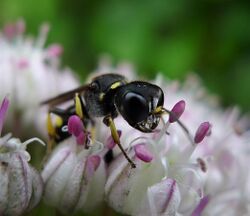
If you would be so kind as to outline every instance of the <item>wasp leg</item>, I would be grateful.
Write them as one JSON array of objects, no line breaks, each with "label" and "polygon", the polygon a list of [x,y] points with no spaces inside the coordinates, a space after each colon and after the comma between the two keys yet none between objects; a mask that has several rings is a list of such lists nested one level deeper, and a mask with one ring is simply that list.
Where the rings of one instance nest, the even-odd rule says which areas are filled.
[{"label": "wasp leg", "polygon": [[113,120],[111,116],[106,116],[103,121],[106,125],[110,127],[112,137],[114,141],[118,146],[124,155],[127,160],[130,164],[132,168],[136,168],[136,164],[130,159],[126,152],[123,148],[120,142],[119,134],[118,133]]},{"label": "wasp leg", "polygon": [[49,138],[47,148],[47,153],[48,155],[51,151],[54,145],[56,136],[56,130],[53,124],[51,119],[50,112],[48,112],[47,119],[47,130]]},{"label": "wasp leg", "polygon": [[76,92],[74,100],[75,104],[75,111],[76,115],[77,115],[81,118],[86,128],[89,123],[91,124],[91,128],[90,132],[92,140],[93,139],[95,139],[95,124],[94,120],[90,117],[87,111],[86,106],[82,100],[81,96],[77,93]]}]

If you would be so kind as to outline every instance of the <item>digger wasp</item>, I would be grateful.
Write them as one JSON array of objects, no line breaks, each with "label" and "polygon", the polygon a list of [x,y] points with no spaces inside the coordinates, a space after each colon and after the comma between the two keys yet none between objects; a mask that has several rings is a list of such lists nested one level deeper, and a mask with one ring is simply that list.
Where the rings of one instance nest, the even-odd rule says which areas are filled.
[{"label": "digger wasp", "polygon": [[[90,123],[94,125],[94,118],[102,116],[104,124],[110,128],[111,134],[114,141],[117,144],[124,155],[133,168],[137,167],[129,157],[121,145],[120,140],[114,121],[115,118],[120,114],[130,126],[142,132],[147,133],[153,132],[158,125],[162,114],[167,112],[163,107],[164,101],[164,94],[162,90],[159,86],[143,81],[136,81],[128,82],[124,76],[110,73],[97,76],[88,84],[79,87],[42,102],[42,105],[47,104],[50,106],[49,113],[53,113],[62,118],[61,124],[56,127],[57,141],[63,140],[69,135],[65,129],[69,116],[76,113],[82,117],[82,120],[85,125]],[[71,99],[75,97],[75,105],[71,106],[66,109],[60,109],[55,106]]]}]

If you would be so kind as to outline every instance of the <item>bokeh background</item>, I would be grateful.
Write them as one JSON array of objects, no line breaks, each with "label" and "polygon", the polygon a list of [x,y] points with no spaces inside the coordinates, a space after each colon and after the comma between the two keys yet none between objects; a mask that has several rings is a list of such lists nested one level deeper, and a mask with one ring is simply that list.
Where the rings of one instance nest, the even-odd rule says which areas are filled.
[{"label": "bokeh background", "polygon": [[48,43],[55,42],[61,43],[64,47],[63,64],[69,66],[79,73],[83,78],[96,67],[100,54],[110,54],[115,62],[123,60],[127,60],[134,64],[138,72],[148,77],[152,77],[160,71],[170,78],[184,79],[187,73],[194,71],[199,74],[212,93],[219,94],[223,105],[239,104],[244,111],[248,111],[250,107],[249,87],[250,79],[250,1],[246,0],[141,0],[134,1],[106,0],[101,1],[95,0],[76,1],[60,0],[45,0],[41,1],[25,0],[0,0],[0,26],[21,17],[26,20],[28,31],[32,34],[36,34],[41,23],[48,22],[51,26]]},{"label": "bokeh background", "polygon": [[[73,68],[83,80],[89,73],[95,69],[101,55],[106,54],[112,56],[114,64],[121,61],[130,61],[139,73],[145,77],[152,78],[160,71],[169,78],[184,80],[189,72],[197,72],[210,92],[219,95],[223,106],[238,104],[242,111],[248,112],[250,108],[250,0],[142,0],[132,1],[110,0],[77,0],[44,0],[40,1],[28,0],[0,0],[0,24],[1,28],[7,22],[12,22],[22,17],[27,23],[27,32],[33,35],[37,35],[39,26],[46,21],[50,24],[51,29],[47,43],[60,43],[64,46],[63,64]],[[41,207],[32,214],[46,215],[48,211],[46,207]]]}]

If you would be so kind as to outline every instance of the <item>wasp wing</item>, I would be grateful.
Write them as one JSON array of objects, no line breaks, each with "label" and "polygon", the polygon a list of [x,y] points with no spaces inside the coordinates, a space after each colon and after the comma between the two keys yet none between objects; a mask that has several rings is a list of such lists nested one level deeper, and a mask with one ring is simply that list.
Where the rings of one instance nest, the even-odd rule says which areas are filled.
[{"label": "wasp wing", "polygon": [[40,105],[47,105],[45,104],[52,106],[54,106],[60,104],[69,100],[73,98],[74,98],[74,97],[76,93],[80,93],[86,91],[88,88],[89,90],[89,85],[84,85],[82,86],[81,86],[77,88],[71,90],[58,95],[52,98],[50,98],[46,100],[41,102]]}]

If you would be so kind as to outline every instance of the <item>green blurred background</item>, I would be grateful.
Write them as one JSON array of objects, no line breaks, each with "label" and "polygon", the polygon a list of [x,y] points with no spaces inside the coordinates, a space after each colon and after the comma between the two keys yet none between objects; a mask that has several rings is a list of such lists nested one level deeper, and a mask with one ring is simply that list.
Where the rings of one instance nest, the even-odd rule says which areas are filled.
[{"label": "green blurred background", "polygon": [[[48,22],[52,26],[47,43],[61,43],[64,47],[63,64],[71,67],[84,78],[88,73],[96,68],[100,54],[110,54],[115,62],[126,60],[134,64],[139,73],[150,78],[160,71],[170,78],[184,79],[189,71],[198,73],[211,92],[219,95],[224,106],[239,104],[243,111],[250,111],[250,0],[244,0],[143,0],[134,1],[106,0],[90,0],[86,1],[66,0],[45,0],[41,1],[27,0],[0,0],[0,27],[6,23],[15,21],[19,18],[24,18],[27,25],[27,31],[35,36],[41,23]],[[30,214],[33,215],[41,215],[56,214],[53,210],[41,205]],[[101,215],[111,215],[110,210],[104,207],[106,213]]]},{"label": "green blurred background", "polygon": [[144,75],[152,78],[159,70],[171,78],[184,78],[188,72],[193,71],[199,73],[210,91],[220,95],[224,105],[239,104],[245,112],[250,108],[249,86],[250,80],[250,0],[244,0],[153,0],[124,1],[114,0],[89,0],[85,1],[51,0],[36,1],[30,0],[0,0],[0,25],[2,26],[5,22],[14,21],[18,18],[23,17],[27,23],[28,32],[36,34],[40,24],[46,21],[51,24],[51,31],[49,35],[48,43],[55,42],[61,43],[64,47],[63,64],[68,65],[84,77],[87,73],[95,68],[100,54],[106,53],[111,55],[115,62],[122,60],[128,60],[135,65],[136,69]]}]

